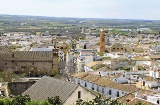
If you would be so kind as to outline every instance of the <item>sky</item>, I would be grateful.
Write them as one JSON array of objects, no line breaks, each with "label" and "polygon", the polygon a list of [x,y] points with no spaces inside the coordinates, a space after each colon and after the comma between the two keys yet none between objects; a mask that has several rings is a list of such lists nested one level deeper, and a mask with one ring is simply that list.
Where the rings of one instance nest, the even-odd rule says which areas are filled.
[{"label": "sky", "polygon": [[137,19],[156,20],[160,20],[160,0],[0,0],[0,14],[20,15],[42,16],[61,17],[67,17],[86,18],[103,18],[122,19]]}]

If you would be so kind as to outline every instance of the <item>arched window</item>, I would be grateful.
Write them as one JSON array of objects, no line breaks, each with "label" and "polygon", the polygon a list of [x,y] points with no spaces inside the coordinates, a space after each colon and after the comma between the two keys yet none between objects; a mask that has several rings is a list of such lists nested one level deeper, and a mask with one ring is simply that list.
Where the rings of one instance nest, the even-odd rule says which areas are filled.
[{"label": "arched window", "polygon": [[159,104],[159,100],[157,100],[157,104]]}]

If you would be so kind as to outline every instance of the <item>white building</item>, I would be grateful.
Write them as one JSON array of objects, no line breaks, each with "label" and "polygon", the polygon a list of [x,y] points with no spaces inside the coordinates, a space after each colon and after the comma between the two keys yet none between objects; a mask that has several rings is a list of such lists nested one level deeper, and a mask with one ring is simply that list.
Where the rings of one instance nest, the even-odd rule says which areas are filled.
[{"label": "white building", "polygon": [[118,98],[116,97],[121,97],[127,94],[132,93],[138,90],[138,89],[133,86],[127,85],[123,85],[119,83],[113,82],[112,80],[102,77],[99,75],[92,75],[88,73],[84,73],[86,72],[82,73],[81,73],[73,75],[74,81],[74,83],[78,84],[89,89],[93,89],[92,90],[100,93],[104,95],[113,99]]}]

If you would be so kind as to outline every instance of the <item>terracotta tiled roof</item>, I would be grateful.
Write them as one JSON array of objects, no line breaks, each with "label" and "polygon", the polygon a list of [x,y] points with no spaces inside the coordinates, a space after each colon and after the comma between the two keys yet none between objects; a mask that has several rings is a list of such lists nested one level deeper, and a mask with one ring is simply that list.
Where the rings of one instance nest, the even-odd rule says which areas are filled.
[{"label": "terracotta tiled roof", "polygon": [[97,75],[96,76],[90,75],[88,75],[84,77],[83,80],[91,82],[94,82],[96,81],[101,77]]},{"label": "terracotta tiled roof", "polygon": [[80,73],[74,74],[71,76],[78,78],[82,78],[88,75],[88,73],[86,72],[82,72]]},{"label": "terracotta tiled roof", "polygon": [[160,58],[160,55],[150,55],[151,60],[152,59],[157,58],[155,59]]},{"label": "terracotta tiled roof", "polygon": [[118,101],[123,103],[127,105],[138,105],[139,102],[145,105],[157,105],[150,102],[148,102],[145,100],[140,99],[136,98],[134,93],[129,93],[131,94],[128,94],[122,97],[117,98],[116,100],[118,100]]},{"label": "terracotta tiled roof", "polygon": [[138,76],[144,79],[142,80],[149,81],[154,81],[156,80],[152,77],[144,75],[140,75]]},{"label": "terracotta tiled roof", "polygon": [[142,103],[142,105],[158,105],[147,101],[143,99],[144,100],[136,98],[135,98],[128,103],[126,104],[129,105],[136,105],[137,104],[138,105],[138,103]]},{"label": "terracotta tiled roof", "polygon": [[120,90],[131,93],[139,89],[135,87],[130,85],[125,85],[118,83],[116,83],[111,80],[104,77],[96,76],[97,75],[92,75],[88,73],[84,72],[85,73],[79,73],[72,76],[78,78],[79,78],[86,81],[91,82],[95,84],[99,85],[103,87],[108,87],[113,88],[119,90]]},{"label": "terracotta tiled roof", "polygon": [[86,66],[91,67],[97,64],[96,62],[90,62],[86,64]]}]

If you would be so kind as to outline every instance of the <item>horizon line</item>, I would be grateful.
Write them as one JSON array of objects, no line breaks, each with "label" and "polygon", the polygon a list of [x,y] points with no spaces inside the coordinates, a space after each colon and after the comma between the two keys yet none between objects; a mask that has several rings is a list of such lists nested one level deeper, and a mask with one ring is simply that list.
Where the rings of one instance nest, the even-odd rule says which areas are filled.
[{"label": "horizon line", "polygon": [[106,20],[104,19],[108,20],[106,19],[111,20],[136,20],[149,21],[160,21],[159,19],[135,19],[127,18],[129,19],[125,18],[103,18],[89,17],[71,17],[57,16],[51,16],[37,15],[27,15],[13,14],[0,14],[0,15],[4,15],[15,16],[25,16],[36,17],[40,17],[53,18],[68,18],[81,19],[102,19]]}]

